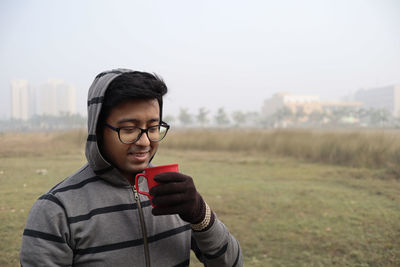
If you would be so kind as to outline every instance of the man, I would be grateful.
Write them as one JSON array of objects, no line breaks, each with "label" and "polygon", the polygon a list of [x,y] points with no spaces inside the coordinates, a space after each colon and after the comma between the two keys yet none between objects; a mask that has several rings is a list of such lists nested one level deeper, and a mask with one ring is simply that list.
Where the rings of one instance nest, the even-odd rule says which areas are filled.
[{"label": "man", "polygon": [[154,178],[161,184],[151,189],[153,203],[158,206],[153,208],[147,197],[138,194],[134,185],[134,176],[148,167],[157,150],[159,143],[166,135],[169,125],[162,121],[162,111],[163,95],[167,93],[167,88],[163,81],[152,74],[124,69],[118,69],[99,74],[89,89],[88,100],[88,136],[86,147],[87,164],[39,198],[31,209],[23,235],[20,257],[21,265],[25,267],[30,266],[188,266],[192,248],[201,262],[208,266],[243,266],[243,261],[239,244],[205,202],[195,188],[192,178],[180,173],[161,173]]}]

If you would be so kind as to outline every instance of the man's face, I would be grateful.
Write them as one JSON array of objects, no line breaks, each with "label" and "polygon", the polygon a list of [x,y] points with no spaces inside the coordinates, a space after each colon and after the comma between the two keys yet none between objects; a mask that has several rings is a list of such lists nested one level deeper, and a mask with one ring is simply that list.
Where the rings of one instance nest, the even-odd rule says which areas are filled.
[{"label": "man's face", "polygon": [[[103,144],[102,151],[105,157],[115,165],[128,181],[132,181],[132,176],[146,168],[150,160],[156,152],[158,146],[158,142],[151,142],[144,132],[139,140],[132,144],[124,144],[119,140],[117,132],[108,127],[104,127],[103,134]],[[116,128],[127,126],[135,126],[143,129],[160,124],[160,113],[158,101],[156,99],[146,100],[136,99],[138,100],[129,100],[122,103],[113,108],[106,120],[107,123]]]}]

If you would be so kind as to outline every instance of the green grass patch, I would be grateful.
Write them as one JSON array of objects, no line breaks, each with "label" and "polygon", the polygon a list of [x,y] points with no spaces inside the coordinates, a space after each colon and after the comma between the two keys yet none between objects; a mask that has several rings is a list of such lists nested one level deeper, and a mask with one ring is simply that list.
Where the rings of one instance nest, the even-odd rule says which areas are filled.
[{"label": "green grass patch", "polygon": [[193,176],[199,191],[234,235],[239,239],[244,253],[246,266],[395,266],[400,264],[400,183],[396,180],[387,180],[377,179],[377,172],[369,169],[357,169],[301,162],[292,159],[276,158],[260,154],[255,154],[224,152],[199,152],[165,151],[158,156],[155,162],[164,163],[180,162],[183,172]]},{"label": "green grass patch", "polygon": [[0,266],[19,266],[18,254],[21,243],[22,234],[29,211],[35,200],[59,182],[67,177],[84,163],[83,155],[79,154],[78,155],[58,156],[53,155],[36,157],[32,156],[24,157],[4,157],[0,158],[0,225]]},{"label": "green grass patch", "polygon": [[[386,168],[351,167],[320,163],[312,163],[305,158],[286,157],[254,149],[248,151],[223,149],[223,151],[186,148],[174,148],[162,144],[154,161],[157,164],[179,163],[181,171],[193,177],[197,188],[218,216],[240,242],[245,258],[245,266],[400,266],[400,181],[387,175]],[[13,152],[9,154],[0,149],[0,266],[19,266],[18,256],[22,233],[29,210],[36,199],[56,184],[74,172],[85,162],[83,142],[68,135],[64,136],[64,145],[51,143],[58,139],[51,135],[44,137],[39,134],[43,141],[33,142],[37,136],[30,134],[31,146],[28,141],[24,147],[15,146],[19,139],[14,136],[8,141],[2,138],[0,143]],[[192,266],[201,266],[192,254]]]}]

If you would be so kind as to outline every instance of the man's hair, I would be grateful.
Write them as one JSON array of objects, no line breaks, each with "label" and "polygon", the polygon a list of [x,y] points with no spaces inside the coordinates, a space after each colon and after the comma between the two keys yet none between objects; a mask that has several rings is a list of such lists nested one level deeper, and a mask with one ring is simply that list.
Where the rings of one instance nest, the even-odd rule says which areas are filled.
[{"label": "man's hair", "polygon": [[162,97],[166,94],[168,90],[166,85],[162,79],[158,75],[144,72],[135,71],[124,73],[114,79],[109,85],[105,93],[103,104],[97,125],[97,133],[102,133],[98,131],[102,129],[106,119],[114,107],[128,100],[135,99],[142,99],[144,100],[157,99],[160,111],[160,122],[162,119],[162,113],[163,101]]}]

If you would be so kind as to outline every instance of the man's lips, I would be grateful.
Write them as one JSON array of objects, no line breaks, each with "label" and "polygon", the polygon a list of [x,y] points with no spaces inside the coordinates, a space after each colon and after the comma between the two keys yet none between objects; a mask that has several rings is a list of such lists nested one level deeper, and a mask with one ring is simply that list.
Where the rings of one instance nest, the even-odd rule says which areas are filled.
[{"label": "man's lips", "polygon": [[136,151],[134,152],[128,152],[128,155],[133,157],[137,160],[141,161],[146,160],[150,152],[151,151]]}]

